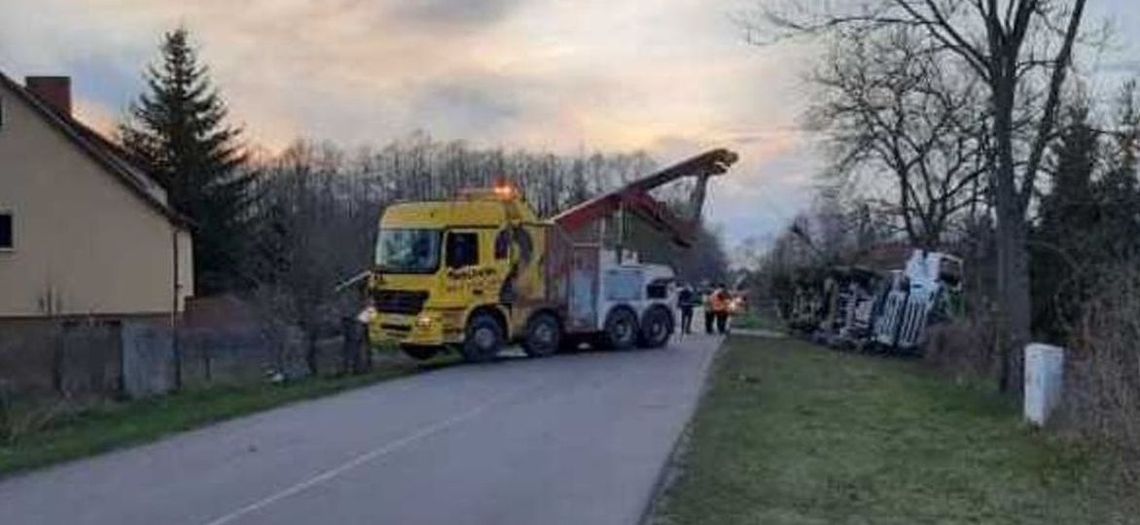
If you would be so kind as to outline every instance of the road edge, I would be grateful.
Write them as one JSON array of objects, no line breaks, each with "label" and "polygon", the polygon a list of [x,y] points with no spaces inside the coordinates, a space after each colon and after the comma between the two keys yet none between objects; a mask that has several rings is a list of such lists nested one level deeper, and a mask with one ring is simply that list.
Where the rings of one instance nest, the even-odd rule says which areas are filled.
[{"label": "road edge", "polygon": [[701,384],[698,390],[697,397],[684,425],[671,446],[665,460],[662,464],[649,491],[648,498],[637,521],[637,525],[651,525],[665,494],[678,478],[682,470],[680,464],[688,449],[691,438],[694,418],[704,401],[706,395],[711,386],[711,375],[728,337],[722,338],[713,350],[706,357],[701,366]]}]

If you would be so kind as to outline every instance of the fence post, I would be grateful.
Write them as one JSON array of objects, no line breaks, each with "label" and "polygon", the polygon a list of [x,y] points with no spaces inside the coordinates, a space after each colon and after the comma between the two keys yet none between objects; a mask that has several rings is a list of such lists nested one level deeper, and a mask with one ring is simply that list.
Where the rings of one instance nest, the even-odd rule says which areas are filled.
[{"label": "fence post", "polygon": [[171,330],[174,379],[173,377],[173,390],[177,392],[182,390],[183,383],[182,364],[181,336],[179,328],[179,313],[176,311],[171,314]]},{"label": "fence post", "polygon": [[63,334],[64,328],[63,322],[52,317],[49,317],[49,333],[52,349],[52,385],[55,393],[61,396],[65,394],[64,389],[64,369],[65,365],[64,344],[64,338]]},{"label": "fence post", "polygon": [[203,363],[203,371],[205,383],[208,385],[212,384],[212,356],[211,349],[216,344],[220,344],[220,340],[219,342],[202,346],[200,350]]}]

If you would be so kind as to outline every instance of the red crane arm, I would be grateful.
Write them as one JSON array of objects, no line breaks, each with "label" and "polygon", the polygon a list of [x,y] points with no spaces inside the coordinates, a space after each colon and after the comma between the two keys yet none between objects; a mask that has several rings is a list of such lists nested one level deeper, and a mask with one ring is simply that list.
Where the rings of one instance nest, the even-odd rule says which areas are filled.
[{"label": "red crane arm", "polygon": [[628,184],[624,189],[632,189],[644,191],[649,191],[684,177],[706,177],[724,174],[738,159],[738,155],[726,149],[715,149],[673,165],[658,172]]},{"label": "red crane arm", "polygon": [[[670,235],[677,244],[687,247],[691,245],[693,225],[699,217],[689,223],[678,218],[662,203],[650,195],[649,191],[684,177],[696,177],[700,179],[697,190],[700,194],[695,200],[703,200],[703,183],[710,177],[725,173],[739,158],[736,154],[725,149],[717,149],[702,154],[630,183],[623,187],[584,202],[555,216],[552,220],[568,232],[573,232],[602,217],[621,209],[636,214],[653,227]],[[700,202],[696,206],[699,211]]]}]

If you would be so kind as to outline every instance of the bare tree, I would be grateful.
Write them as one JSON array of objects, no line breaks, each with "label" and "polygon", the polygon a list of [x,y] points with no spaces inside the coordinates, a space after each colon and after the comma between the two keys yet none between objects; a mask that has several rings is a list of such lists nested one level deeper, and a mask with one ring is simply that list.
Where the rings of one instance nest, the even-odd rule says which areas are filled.
[{"label": "bare tree", "polygon": [[267,167],[265,176],[259,181],[261,197],[256,206],[260,230],[257,237],[259,257],[255,277],[259,289],[256,297],[272,299],[260,303],[270,305],[274,316],[300,328],[305,337],[305,361],[310,373],[318,373],[317,341],[323,337],[338,332],[340,319],[350,307],[340,303],[356,299],[338,295],[335,290],[338,282],[367,266],[375,222],[382,203],[368,200],[367,180],[349,175],[343,152],[330,145],[316,145],[300,142],[291,147]]},{"label": "bare tree", "polygon": [[[878,34],[852,33],[837,36],[825,63],[812,78],[821,89],[822,98],[812,112],[811,125],[829,136],[835,155],[834,168],[829,174],[853,189],[868,195],[880,212],[896,218],[913,244],[928,249],[938,249],[956,216],[975,203],[974,184],[987,169],[985,123],[977,82],[943,70],[930,55],[917,53],[910,27]],[[893,193],[892,199],[874,199],[883,191]]]},{"label": "bare tree", "polygon": [[936,57],[948,65],[962,66],[986,86],[989,105],[987,131],[993,150],[989,153],[993,168],[990,182],[996,221],[997,274],[1000,324],[998,344],[1003,353],[1000,387],[1005,391],[1020,384],[1019,349],[1030,339],[1030,296],[1027,239],[1027,214],[1047,145],[1055,138],[1057,116],[1062,93],[1084,16],[1085,0],[863,0],[828,4],[829,9],[819,9],[816,2],[768,3],[761,5],[760,18],[750,21],[750,37],[758,30],[781,36],[851,31],[869,34],[906,28],[914,29],[917,39],[915,52]]}]

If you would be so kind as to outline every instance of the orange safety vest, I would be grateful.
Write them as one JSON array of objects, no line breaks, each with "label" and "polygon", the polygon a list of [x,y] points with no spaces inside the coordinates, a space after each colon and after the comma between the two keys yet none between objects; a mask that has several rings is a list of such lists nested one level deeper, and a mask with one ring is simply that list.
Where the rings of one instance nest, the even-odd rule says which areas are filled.
[{"label": "orange safety vest", "polygon": [[723,312],[727,312],[728,306],[727,294],[722,291],[715,291],[710,298],[710,303],[712,311],[718,313]]}]

